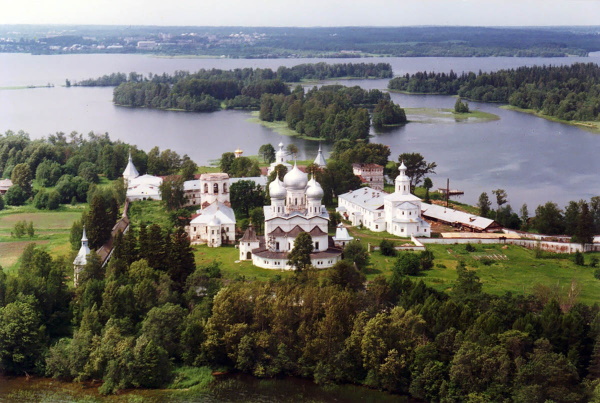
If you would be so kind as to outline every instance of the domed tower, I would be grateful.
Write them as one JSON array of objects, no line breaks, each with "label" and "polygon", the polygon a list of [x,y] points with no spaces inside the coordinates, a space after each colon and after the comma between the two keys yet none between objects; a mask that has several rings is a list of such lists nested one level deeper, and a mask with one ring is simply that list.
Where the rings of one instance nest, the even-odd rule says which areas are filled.
[{"label": "domed tower", "polygon": [[285,213],[285,201],[287,193],[286,189],[277,176],[274,181],[269,185],[269,193],[271,200],[271,209],[274,215],[281,215]]},{"label": "domed tower", "polygon": [[279,150],[277,151],[276,152],[276,158],[274,163],[275,165],[284,164],[286,163],[285,159],[286,153],[284,150],[284,145],[281,141],[278,146],[279,146]]},{"label": "domed tower", "polygon": [[399,174],[396,178],[395,183],[395,192],[396,192],[402,195],[410,195],[410,178],[406,174],[406,167],[403,161],[399,167]]},{"label": "domed tower", "polygon": [[295,211],[304,211],[306,208],[306,197],[305,193],[308,181],[307,174],[300,170],[295,163],[293,169],[284,176],[284,185],[287,191],[287,196],[286,211],[287,213]]},{"label": "domed tower", "polygon": [[308,183],[308,187],[306,191],[307,205],[308,210],[307,215],[312,216],[321,214],[321,203],[324,193],[322,188],[320,184],[315,180],[313,176]]}]

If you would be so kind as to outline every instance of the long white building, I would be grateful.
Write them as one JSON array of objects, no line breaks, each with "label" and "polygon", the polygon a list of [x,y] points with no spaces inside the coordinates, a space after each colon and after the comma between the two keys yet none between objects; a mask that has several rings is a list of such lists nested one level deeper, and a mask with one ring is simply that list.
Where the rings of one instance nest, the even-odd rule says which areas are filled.
[{"label": "long white building", "polygon": [[363,226],[374,232],[381,232],[385,231],[391,234],[402,237],[418,236],[423,237],[430,237],[431,225],[422,218],[421,205],[421,200],[416,196],[410,193],[410,180],[406,173],[406,167],[403,162],[399,168],[400,172],[395,181],[395,192],[391,194],[366,187],[355,190],[342,195],[338,196],[338,212],[346,219],[350,220],[353,226]]}]

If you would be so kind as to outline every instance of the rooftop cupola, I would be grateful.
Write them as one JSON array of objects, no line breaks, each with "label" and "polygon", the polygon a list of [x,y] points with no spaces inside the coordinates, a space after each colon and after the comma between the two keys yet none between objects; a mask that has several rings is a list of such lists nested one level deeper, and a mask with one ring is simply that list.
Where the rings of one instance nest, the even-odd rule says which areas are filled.
[{"label": "rooftop cupola", "polygon": [[410,194],[410,178],[406,174],[407,167],[405,165],[403,161],[399,167],[399,174],[396,178],[395,183],[395,192],[399,193],[403,195],[407,195]]}]

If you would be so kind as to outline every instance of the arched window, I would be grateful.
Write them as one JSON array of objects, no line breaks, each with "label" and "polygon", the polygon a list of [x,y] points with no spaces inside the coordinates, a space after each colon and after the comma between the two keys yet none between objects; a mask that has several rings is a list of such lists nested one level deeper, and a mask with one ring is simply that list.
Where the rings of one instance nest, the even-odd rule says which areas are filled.
[{"label": "arched window", "polygon": [[216,182],[213,186],[213,192],[214,194],[218,194],[218,185]]},{"label": "arched window", "polygon": [[223,193],[227,193],[227,184],[224,183],[223,186]]},{"label": "arched window", "polygon": [[208,184],[205,183],[204,186],[204,193],[208,193]]}]

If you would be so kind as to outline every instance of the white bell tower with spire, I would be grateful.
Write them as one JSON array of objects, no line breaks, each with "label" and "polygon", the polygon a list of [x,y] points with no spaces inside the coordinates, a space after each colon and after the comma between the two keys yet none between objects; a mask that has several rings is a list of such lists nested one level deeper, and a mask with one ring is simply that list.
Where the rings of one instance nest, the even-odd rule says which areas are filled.
[{"label": "white bell tower with spire", "polygon": [[81,246],[75,259],[73,262],[74,268],[74,286],[77,287],[79,280],[79,276],[81,272],[87,263],[87,257],[91,252],[88,244],[88,240],[86,234],[85,226],[84,225],[81,241]]},{"label": "white bell tower with spire", "polygon": [[410,195],[410,178],[406,174],[407,167],[405,165],[403,161],[399,167],[399,174],[395,180],[395,192],[404,195]]}]

